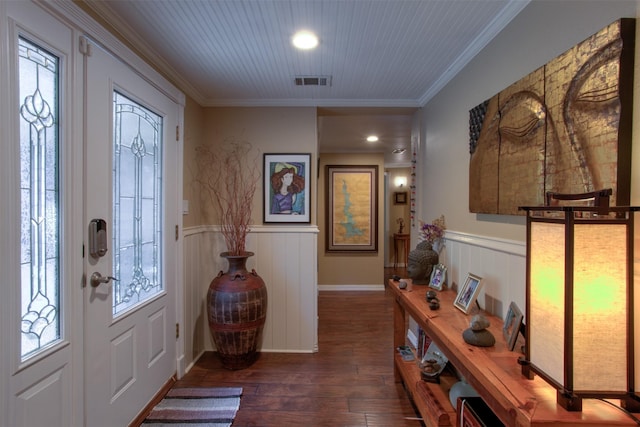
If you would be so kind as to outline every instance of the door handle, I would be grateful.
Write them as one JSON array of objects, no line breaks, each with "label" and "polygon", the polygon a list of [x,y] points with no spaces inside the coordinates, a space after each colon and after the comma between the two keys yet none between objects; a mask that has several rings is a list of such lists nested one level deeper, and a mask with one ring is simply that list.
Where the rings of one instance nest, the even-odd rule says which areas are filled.
[{"label": "door handle", "polygon": [[102,276],[99,272],[95,272],[91,275],[90,279],[90,283],[92,287],[97,287],[101,284],[110,284],[111,279],[115,281],[119,280],[112,276]]}]

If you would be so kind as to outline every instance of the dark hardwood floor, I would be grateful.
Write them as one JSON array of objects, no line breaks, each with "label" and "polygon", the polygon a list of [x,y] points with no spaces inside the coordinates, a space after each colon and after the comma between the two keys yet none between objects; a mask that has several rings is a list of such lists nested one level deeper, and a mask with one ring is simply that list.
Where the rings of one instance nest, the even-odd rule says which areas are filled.
[{"label": "dark hardwood floor", "polygon": [[[272,426],[355,426],[418,427],[423,426],[401,384],[395,383],[393,368],[393,301],[391,295],[386,292],[320,292],[318,305],[319,321],[319,352],[311,354],[262,353],[258,361],[250,368],[238,371],[224,370],[214,353],[205,353],[197,363],[174,387],[215,386],[241,386],[244,390],[234,427],[257,426],[265,427]],[[384,283],[394,270],[386,269]],[[404,274],[404,269],[397,269],[396,274]]]}]

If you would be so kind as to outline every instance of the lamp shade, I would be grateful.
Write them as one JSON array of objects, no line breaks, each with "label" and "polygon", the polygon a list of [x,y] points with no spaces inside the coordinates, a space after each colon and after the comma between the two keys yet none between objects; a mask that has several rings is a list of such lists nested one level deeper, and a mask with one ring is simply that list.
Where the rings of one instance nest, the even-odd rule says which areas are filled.
[{"label": "lamp shade", "polygon": [[401,187],[405,186],[407,182],[407,178],[404,176],[396,176],[394,180],[394,183],[396,187]]},{"label": "lamp shade", "polygon": [[558,389],[558,402],[568,410],[581,410],[581,397],[619,397],[629,404],[633,404],[633,329],[632,290],[633,256],[632,252],[633,208],[608,207],[606,215],[594,207],[558,207],[524,208],[527,212],[527,273],[526,348],[522,372],[529,377],[534,371]]}]

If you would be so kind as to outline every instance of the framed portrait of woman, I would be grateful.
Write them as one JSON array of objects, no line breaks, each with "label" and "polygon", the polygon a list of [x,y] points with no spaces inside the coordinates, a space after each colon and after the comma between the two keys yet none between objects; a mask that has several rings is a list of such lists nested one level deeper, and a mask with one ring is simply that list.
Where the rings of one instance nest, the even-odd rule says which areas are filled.
[{"label": "framed portrait of woman", "polygon": [[310,204],[311,154],[270,154],[264,153],[264,223],[310,223]]}]

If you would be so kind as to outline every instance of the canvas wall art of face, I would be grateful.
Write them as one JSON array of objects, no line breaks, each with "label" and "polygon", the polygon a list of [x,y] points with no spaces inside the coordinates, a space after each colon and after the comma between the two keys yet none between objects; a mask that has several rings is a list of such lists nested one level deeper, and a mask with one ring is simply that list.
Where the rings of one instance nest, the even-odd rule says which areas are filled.
[{"label": "canvas wall art of face", "polygon": [[632,51],[625,47],[633,33],[633,20],[620,20],[607,27],[494,96],[483,107],[484,116],[479,134],[472,144],[469,173],[469,209],[476,213],[519,214],[518,207],[544,205],[546,191],[570,194],[589,192],[606,188],[613,188],[612,204],[628,204],[630,196],[631,110],[633,75]]}]

